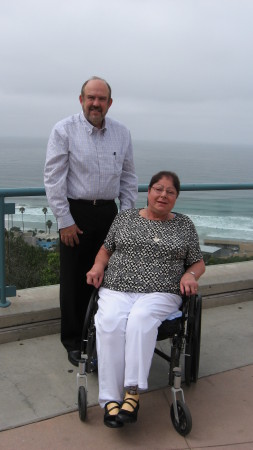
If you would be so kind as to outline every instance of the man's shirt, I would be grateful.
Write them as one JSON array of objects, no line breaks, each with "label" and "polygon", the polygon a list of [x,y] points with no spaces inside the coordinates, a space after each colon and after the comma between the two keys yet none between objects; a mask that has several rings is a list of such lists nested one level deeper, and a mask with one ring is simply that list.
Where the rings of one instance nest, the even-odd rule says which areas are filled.
[{"label": "man's shirt", "polygon": [[44,180],[49,205],[57,219],[59,228],[63,228],[75,224],[69,209],[68,198],[77,199],[94,200],[99,199],[110,200],[118,198],[120,202],[120,209],[124,210],[134,207],[138,192],[138,183],[134,168],[132,142],[129,130],[122,124],[110,118],[105,118],[103,129],[98,129],[89,123],[81,112],[58,122],[53,129],[49,138],[45,167]]}]

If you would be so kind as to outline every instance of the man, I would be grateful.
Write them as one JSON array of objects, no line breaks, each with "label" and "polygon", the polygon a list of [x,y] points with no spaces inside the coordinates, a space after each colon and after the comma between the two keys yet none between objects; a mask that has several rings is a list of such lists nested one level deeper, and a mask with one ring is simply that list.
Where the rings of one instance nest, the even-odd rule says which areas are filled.
[{"label": "man", "polygon": [[83,84],[79,99],[83,111],[57,123],[53,129],[49,138],[45,167],[44,180],[48,202],[57,220],[60,234],[60,296],[61,318],[61,340],[67,351],[69,360],[72,364],[77,365],[80,353],[82,328],[88,302],[93,288],[86,284],[86,274],[92,266],[96,255],[102,243],[117,212],[116,197],[120,202],[120,209],[123,210],[134,207],[138,189],[137,178],[135,174],[131,137],[127,128],[115,120],[105,117],[112,103],[111,88],[106,81],[98,77],[92,77]]}]

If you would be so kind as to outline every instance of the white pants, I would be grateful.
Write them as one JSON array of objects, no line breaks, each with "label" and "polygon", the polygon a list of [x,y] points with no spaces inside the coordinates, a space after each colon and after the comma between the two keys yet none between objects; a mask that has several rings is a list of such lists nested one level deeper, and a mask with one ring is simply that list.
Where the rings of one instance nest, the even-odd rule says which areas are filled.
[{"label": "white pants", "polygon": [[168,316],[178,310],[182,302],[181,297],[175,294],[162,293],[158,292],[152,293],[129,293],[114,291],[100,287],[98,304],[99,308],[95,317],[96,333],[96,341],[98,357],[99,392],[99,403],[102,408],[108,400],[122,402],[124,394],[124,387],[136,386],[140,389],[147,389],[148,385],[147,381],[156,342],[158,327]]}]

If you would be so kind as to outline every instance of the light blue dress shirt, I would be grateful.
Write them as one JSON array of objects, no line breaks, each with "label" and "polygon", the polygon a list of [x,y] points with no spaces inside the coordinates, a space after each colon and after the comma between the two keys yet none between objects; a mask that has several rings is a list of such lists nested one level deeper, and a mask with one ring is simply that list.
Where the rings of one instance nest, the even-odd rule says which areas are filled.
[{"label": "light blue dress shirt", "polygon": [[49,205],[58,222],[58,227],[63,228],[75,224],[71,215],[67,198],[93,200],[101,199],[108,200],[119,198],[120,203],[120,209],[123,210],[134,207],[138,192],[138,182],[134,167],[132,143],[129,130],[122,124],[110,118],[105,117],[103,129],[98,129],[89,123],[82,112],[58,122],[53,129],[49,138],[47,152],[44,175],[44,182]]}]

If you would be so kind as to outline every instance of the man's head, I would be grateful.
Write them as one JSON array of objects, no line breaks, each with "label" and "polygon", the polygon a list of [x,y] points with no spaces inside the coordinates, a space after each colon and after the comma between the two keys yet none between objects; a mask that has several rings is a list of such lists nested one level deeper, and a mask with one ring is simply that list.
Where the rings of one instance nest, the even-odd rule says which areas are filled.
[{"label": "man's head", "polygon": [[112,103],[111,93],[111,89],[108,83],[104,79],[97,77],[93,77],[84,83],[81,90],[81,94],[79,98],[84,114],[85,118],[94,126],[98,128],[102,128],[104,118],[106,114]]}]

